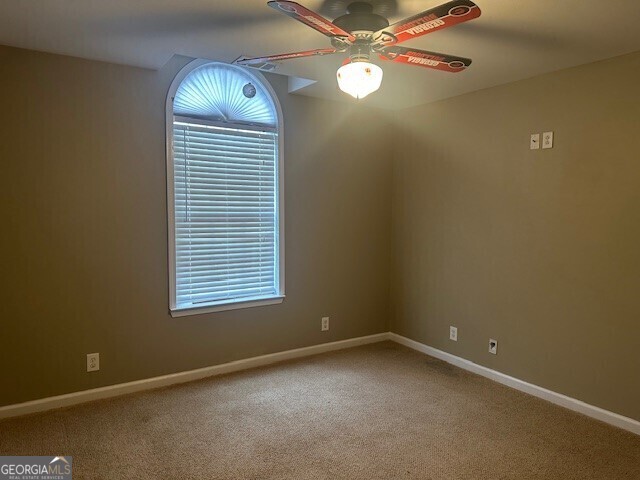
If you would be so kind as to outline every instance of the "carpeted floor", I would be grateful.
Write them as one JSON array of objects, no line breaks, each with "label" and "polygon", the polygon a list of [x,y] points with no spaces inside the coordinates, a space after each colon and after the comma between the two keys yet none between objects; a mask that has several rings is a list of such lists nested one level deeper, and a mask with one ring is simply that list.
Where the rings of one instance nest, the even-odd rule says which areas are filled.
[{"label": "carpeted floor", "polygon": [[75,479],[412,479],[599,479],[640,479],[640,437],[571,412],[390,342],[383,342],[177,386],[0,422],[0,455],[72,455]]}]

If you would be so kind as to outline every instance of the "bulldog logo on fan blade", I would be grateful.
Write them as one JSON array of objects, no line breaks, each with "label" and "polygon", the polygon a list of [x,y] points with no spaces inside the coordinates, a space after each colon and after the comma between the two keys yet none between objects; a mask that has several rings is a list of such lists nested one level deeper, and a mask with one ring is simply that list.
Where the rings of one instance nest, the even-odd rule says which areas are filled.
[{"label": "bulldog logo on fan blade", "polygon": [[460,6],[452,8],[449,12],[449,14],[453,16],[463,16],[470,12],[471,8],[467,6]]}]

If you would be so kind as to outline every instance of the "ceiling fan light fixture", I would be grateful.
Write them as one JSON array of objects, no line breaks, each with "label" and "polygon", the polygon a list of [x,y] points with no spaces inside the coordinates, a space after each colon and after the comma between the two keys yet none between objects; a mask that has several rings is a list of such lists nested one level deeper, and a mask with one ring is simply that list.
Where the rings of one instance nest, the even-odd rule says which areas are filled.
[{"label": "ceiling fan light fixture", "polygon": [[338,85],[341,90],[357,99],[361,99],[378,90],[382,82],[383,72],[379,66],[367,61],[352,61],[341,66],[337,72],[337,79]]}]

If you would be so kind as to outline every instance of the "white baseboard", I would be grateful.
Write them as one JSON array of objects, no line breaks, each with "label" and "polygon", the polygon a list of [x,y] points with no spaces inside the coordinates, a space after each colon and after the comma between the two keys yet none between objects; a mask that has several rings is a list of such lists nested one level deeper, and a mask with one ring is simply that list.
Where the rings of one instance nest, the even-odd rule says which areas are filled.
[{"label": "white baseboard", "polygon": [[566,408],[631,432],[640,435],[640,421],[611,412],[584,402],[507,375],[472,362],[394,333],[389,333],[389,339],[413,349],[439,359],[456,366],[510,387]]},{"label": "white baseboard", "polygon": [[25,415],[146,390],[193,381],[204,378],[267,365],[288,360],[387,340],[391,340],[502,384],[612,425],[640,435],[640,422],[569,397],[507,375],[391,332],[377,334],[322,344],[244,359],[223,364],[136,381],[77,392],[0,407],[0,419]]},{"label": "white baseboard", "polygon": [[146,379],[103,387],[30,401],[22,403],[0,407],[0,419],[25,415],[78,404],[171,385],[188,382],[204,378],[267,365],[292,359],[383,341],[389,339],[389,332],[377,334],[305,347],[271,354],[264,355],[213,366]]}]

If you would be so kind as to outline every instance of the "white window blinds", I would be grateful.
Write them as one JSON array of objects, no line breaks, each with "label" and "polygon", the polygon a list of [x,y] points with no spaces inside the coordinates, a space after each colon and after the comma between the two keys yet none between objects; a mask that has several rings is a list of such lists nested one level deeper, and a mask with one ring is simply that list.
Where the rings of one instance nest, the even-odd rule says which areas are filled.
[{"label": "white window blinds", "polygon": [[231,302],[273,297],[280,294],[278,253],[279,249],[277,132],[265,127],[258,130],[201,124],[190,121],[174,121],[173,128],[175,243],[175,301],[177,310]]}]

